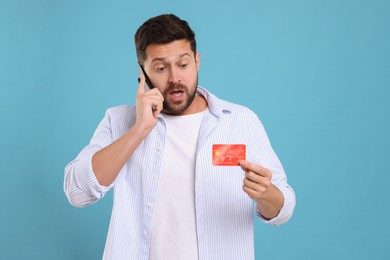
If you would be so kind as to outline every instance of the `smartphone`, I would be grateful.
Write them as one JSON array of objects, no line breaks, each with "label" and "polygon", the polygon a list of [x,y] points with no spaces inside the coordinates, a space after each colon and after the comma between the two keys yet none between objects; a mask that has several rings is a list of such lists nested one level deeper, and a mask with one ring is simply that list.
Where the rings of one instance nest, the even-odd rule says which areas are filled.
[{"label": "smartphone", "polygon": [[145,71],[142,65],[139,65],[144,75],[146,84],[147,85],[146,87],[150,89],[154,88],[154,87],[148,76]]}]

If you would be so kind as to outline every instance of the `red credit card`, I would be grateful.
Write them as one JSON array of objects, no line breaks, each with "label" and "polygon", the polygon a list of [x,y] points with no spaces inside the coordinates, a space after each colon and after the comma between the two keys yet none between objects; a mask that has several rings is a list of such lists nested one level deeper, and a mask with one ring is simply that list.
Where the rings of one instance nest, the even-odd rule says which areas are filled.
[{"label": "red credit card", "polygon": [[244,144],[214,144],[212,147],[212,157],[213,165],[216,166],[238,166],[238,161],[241,160],[245,160],[246,158],[246,145]]}]

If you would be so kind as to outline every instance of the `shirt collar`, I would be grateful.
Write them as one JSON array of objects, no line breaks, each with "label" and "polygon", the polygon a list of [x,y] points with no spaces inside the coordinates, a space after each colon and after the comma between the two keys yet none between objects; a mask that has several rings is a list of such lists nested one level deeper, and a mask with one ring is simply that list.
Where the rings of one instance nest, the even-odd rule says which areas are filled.
[{"label": "shirt collar", "polygon": [[198,86],[197,90],[198,94],[202,95],[206,100],[208,104],[208,108],[211,114],[212,114],[217,117],[219,117],[223,115],[228,113],[229,114],[231,113],[231,109],[228,105],[228,103],[224,102],[220,99],[204,88],[200,86]]}]

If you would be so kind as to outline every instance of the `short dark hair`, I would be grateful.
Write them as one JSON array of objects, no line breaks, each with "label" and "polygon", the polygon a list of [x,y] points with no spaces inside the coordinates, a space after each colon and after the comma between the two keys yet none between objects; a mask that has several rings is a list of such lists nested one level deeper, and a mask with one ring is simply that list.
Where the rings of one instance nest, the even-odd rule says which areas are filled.
[{"label": "short dark hair", "polygon": [[144,62],[146,58],[146,49],[148,45],[153,44],[165,44],[170,43],[176,40],[180,40],[187,39],[190,43],[191,49],[195,56],[196,50],[196,45],[195,34],[192,30],[189,25],[186,21],[181,19],[173,14],[164,14],[151,18],[142,24],[137,31],[134,38],[135,42],[137,57],[140,62]]}]

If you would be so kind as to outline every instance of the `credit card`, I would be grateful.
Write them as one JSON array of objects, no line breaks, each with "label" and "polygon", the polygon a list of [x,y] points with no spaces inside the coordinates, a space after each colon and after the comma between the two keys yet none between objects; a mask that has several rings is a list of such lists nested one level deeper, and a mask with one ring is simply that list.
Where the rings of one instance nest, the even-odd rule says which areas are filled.
[{"label": "credit card", "polygon": [[246,145],[244,144],[214,144],[212,147],[212,162],[214,166],[238,166],[238,161],[241,160],[246,160]]}]

